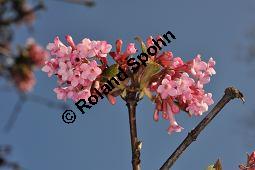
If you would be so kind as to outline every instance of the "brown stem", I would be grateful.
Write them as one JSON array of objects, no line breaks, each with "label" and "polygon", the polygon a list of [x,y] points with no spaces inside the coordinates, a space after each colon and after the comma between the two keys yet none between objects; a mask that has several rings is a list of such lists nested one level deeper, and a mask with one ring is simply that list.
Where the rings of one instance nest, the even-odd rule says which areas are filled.
[{"label": "brown stem", "polygon": [[140,170],[140,157],[141,143],[138,139],[137,135],[136,120],[136,111],[137,101],[136,92],[130,92],[130,90],[127,94],[126,99],[126,104],[128,108],[129,115],[130,133],[131,138],[132,156],[132,162],[133,170]]},{"label": "brown stem", "polygon": [[169,170],[176,161],[185,150],[192,142],[196,140],[196,139],[200,133],[212,120],[221,110],[230,100],[237,98],[241,99],[244,103],[244,98],[242,93],[237,89],[233,87],[229,87],[225,89],[225,94],[212,110],[206,116],[188,135],[178,147],[166,161],[160,169],[161,170]]}]

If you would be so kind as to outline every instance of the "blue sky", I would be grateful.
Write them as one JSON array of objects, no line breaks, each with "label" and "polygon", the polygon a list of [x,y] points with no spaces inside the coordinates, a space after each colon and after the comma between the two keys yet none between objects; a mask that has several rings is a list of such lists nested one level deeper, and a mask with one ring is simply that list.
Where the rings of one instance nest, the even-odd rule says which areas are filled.
[{"label": "blue sky", "polygon": [[[245,162],[246,157],[245,153],[255,150],[254,133],[255,121],[254,109],[255,78],[253,73],[255,63],[246,61],[247,32],[255,26],[255,2],[251,0],[244,1],[238,0],[216,1],[194,0],[190,1],[154,0],[127,1],[97,0],[95,8],[90,8],[48,0],[46,1],[47,11],[38,13],[33,34],[25,27],[15,28],[15,43],[23,44],[28,36],[33,36],[43,47],[57,35],[63,39],[66,34],[71,34],[76,42],[86,37],[99,40],[105,40],[113,44],[119,37],[125,42],[134,42],[134,38],[138,35],[144,38],[150,35],[163,34],[169,30],[173,32],[177,39],[164,49],[172,50],[175,56],[181,56],[185,60],[189,60],[199,52],[206,61],[212,56],[216,61],[216,68],[217,74],[212,79],[210,84],[206,86],[206,90],[213,93],[213,98],[216,102],[222,97],[225,88],[232,85],[237,87],[247,96],[245,105],[236,100],[227,105],[210,125],[202,132],[197,141],[192,144],[171,169],[176,170],[190,169],[195,170],[203,170],[206,166],[220,158],[225,170],[236,169],[239,163]],[[108,170],[131,169],[131,151],[127,110],[124,102],[119,99],[115,106],[110,105],[106,99],[101,101],[84,115],[77,114],[77,121],[73,124],[67,125],[62,122],[61,117],[63,110],[53,109],[37,103],[27,102],[24,107],[12,131],[8,133],[0,132],[0,144],[11,144],[14,150],[11,158],[17,161],[28,170],[51,170],[55,169],[60,170],[94,170],[103,169]],[[167,121],[154,122],[152,118],[154,106],[147,98],[139,103],[137,110],[138,135],[143,144],[141,155],[142,168],[146,170],[157,170],[187,135],[187,133],[205,116],[189,118],[184,112],[175,117],[185,129],[182,133],[174,134],[169,136],[166,131],[168,125]],[[36,71],[37,83],[33,93],[55,100],[56,96],[52,90],[56,85],[55,79],[49,79],[46,74]],[[1,112],[0,127],[4,126],[17,99],[16,93],[9,91],[0,93]],[[74,110],[79,113],[72,102],[68,102]]]}]

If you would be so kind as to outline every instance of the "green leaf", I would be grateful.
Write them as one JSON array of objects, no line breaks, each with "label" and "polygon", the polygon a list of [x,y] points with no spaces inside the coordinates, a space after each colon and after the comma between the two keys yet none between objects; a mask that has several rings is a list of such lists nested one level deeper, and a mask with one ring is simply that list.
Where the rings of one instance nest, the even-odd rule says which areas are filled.
[{"label": "green leaf", "polygon": [[218,159],[214,165],[215,170],[222,170],[222,166],[220,160]]},{"label": "green leaf", "polygon": [[220,160],[219,159],[214,163],[216,164],[208,166],[207,170],[222,170],[222,166]]},{"label": "green leaf", "polygon": [[139,100],[141,100],[144,96],[145,94],[142,90],[139,94]]},{"label": "green leaf", "polygon": [[135,36],[135,40],[139,42],[141,46],[142,52],[147,54],[147,48],[143,41],[142,41],[141,37],[137,36],[136,38]]},{"label": "green leaf", "polygon": [[211,166],[208,166],[207,170],[215,170],[215,169],[214,167],[213,169],[214,165],[209,165]]},{"label": "green leaf", "polygon": [[102,74],[102,76],[108,78],[116,76],[117,73],[118,75],[119,70],[118,69],[119,65],[118,64],[114,64],[104,70]]},{"label": "green leaf", "polygon": [[149,88],[143,88],[142,92],[151,100],[153,100],[153,96],[152,93],[147,89]]},{"label": "green leaf", "polygon": [[126,98],[127,93],[126,89],[124,89],[121,94],[122,99],[123,98]]},{"label": "green leaf", "polygon": [[150,62],[147,62],[147,65],[144,70],[142,76],[141,74],[140,83],[140,89],[142,89],[147,88],[149,81],[150,83],[150,78],[154,75],[160,71],[160,65],[152,61],[148,61]]}]

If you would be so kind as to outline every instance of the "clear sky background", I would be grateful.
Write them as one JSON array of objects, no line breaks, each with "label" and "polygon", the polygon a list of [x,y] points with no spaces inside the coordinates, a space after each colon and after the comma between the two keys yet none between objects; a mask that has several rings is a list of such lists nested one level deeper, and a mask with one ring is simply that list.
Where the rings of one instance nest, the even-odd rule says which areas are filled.
[{"label": "clear sky background", "polygon": [[[202,54],[204,60],[208,60],[211,56],[217,61],[216,68],[217,74],[212,79],[210,84],[206,86],[206,90],[213,93],[213,100],[218,101],[222,96],[225,88],[232,85],[239,88],[245,95],[246,101],[245,105],[236,100],[227,105],[216,118],[201,134],[174,165],[172,170],[203,170],[210,164],[221,158],[225,170],[231,170],[238,169],[238,164],[246,161],[245,153],[255,150],[255,117],[254,112],[255,108],[254,97],[255,92],[254,61],[247,62],[246,53],[248,41],[247,33],[255,26],[255,2],[251,0],[216,0],[212,1],[206,0],[179,1],[167,0],[119,0],[97,0],[94,9],[50,0],[46,0],[47,11],[40,12],[34,25],[34,30],[32,34],[25,26],[15,28],[15,42],[21,44],[25,42],[27,37],[32,36],[44,46],[58,35],[63,41],[66,34],[72,35],[76,43],[86,37],[98,40],[105,40],[113,44],[117,38],[123,39],[124,43],[134,42],[134,37],[138,35],[145,39],[149,35],[163,34],[169,30],[173,32],[177,39],[164,49],[172,50],[175,56],[182,56],[186,61],[192,58],[198,53]],[[17,161],[28,170],[121,170],[131,170],[131,151],[127,110],[124,102],[119,99],[115,106],[110,105],[107,100],[101,100],[98,104],[88,111],[86,115],[81,115],[72,102],[68,102],[77,113],[77,119],[74,124],[66,125],[61,119],[62,110],[49,108],[47,106],[29,102],[25,104],[13,129],[8,133],[0,132],[0,144],[11,144],[13,148],[12,159]],[[161,120],[156,123],[152,118],[154,106],[147,98],[139,103],[137,111],[138,136],[143,143],[141,156],[143,170],[157,170],[181,142],[187,134],[204,116],[190,118],[183,112],[176,117],[178,121],[185,129],[182,133],[168,135],[166,130],[169,122]],[[56,85],[56,80],[48,78],[46,74],[36,71],[37,82],[34,93],[56,101],[56,96],[52,90]],[[1,108],[0,129],[4,126],[17,99],[17,95],[13,92],[1,92],[0,104]]]}]

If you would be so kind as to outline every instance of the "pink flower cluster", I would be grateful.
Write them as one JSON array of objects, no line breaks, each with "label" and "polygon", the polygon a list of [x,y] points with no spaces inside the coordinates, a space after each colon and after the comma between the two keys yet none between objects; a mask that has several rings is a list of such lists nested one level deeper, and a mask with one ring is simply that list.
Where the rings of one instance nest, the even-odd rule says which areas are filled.
[{"label": "pink flower cluster", "polygon": [[[86,38],[82,40],[79,44],[75,44],[71,36],[67,35],[66,39],[69,46],[63,44],[58,37],[55,38],[53,43],[49,43],[47,47],[51,54],[52,58],[46,62],[42,70],[47,73],[50,78],[53,74],[57,76],[59,86],[53,90],[57,94],[57,98],[60,99],[65,100],[69,98],[76,102],[81,99],[87,100],[91,93],[91,88],[98,86],[99,82],[96,80],[100,78],[100,75],[107,65],[107,61],[106,56],[111,51],[112,46],[105,41],[92,41]],[[101,65],[98,64],[100,61]]]},{"label": "pink flower cluster", "polygon": [[170,121],[170,125],[168,129],[169,133],[175,132],[179,132],[183,129],[176,121],[174,115],[178,113],[182,110],[188,112],[190,116],[193,115],[197,116],[201,115],[208,110],[209,105],[213,104],[212,95],[211,93],[205,93],[203,86],[210,82],[210,76],[216,74],[214,68],[215,62],[211,57],[207,63],[201,60],[201,56],[197,55],[193,60],[185,63],[180,57],[173,57],[173,54],[170,52],[166,52],[154,59],[165,68],[165,72],[160,79],[152,83],[150,89],[158,94],[156,100],[156,108],[154,114],[154,120],[158,121],[159,117],[159,111],[161,111],[163,118]]},{"label": "pink flower cluster", "polygon": [[39,45],[32,39],[28,39],[26,46],[27,46],[28,55],[31,59],[34,66],[38,68],[42,67],[47,59],[48,59],[49,55],[47,51]]},{"label": "pink flower cluster", "polygon": [[41,68],[44,64],[45,62],[48,58],[48,52],[45,50],[32,39],[28,39],[25,48],[21,50],[19,55],[10,69],[13,80],[13,81],[16,86],[20,91],[25,92],[31,91],[34,86],[36,82],[36,80],[33,71],[35,70],[33,69]]},{"label": "pink flower cluster", "polygon": [[17,74],[13,75],[13,80],[16,86],[20,91],[24,92],[28,92],[32,90],[36,82],[36,80],[33,72],[31,71],[26,72],[28,73],[22,73],[22,75]]}]

